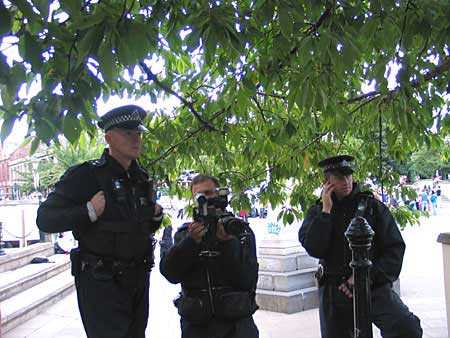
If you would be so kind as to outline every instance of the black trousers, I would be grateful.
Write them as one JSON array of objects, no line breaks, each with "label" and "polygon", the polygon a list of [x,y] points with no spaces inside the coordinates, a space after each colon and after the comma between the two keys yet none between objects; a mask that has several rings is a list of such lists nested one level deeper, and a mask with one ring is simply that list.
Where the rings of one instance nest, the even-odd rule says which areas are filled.
[{"label": "black trousers", "polygon": [[[423,333],[419,318],[409,311],[408,307],[403,303],[398,295],[394,292],[389,284],[373,289],[371,294],[372,302],[371,321],[380,329],[382,337],[387,338],[421,338]],[[322,338],[353,338],[353,300],[348,298],[339,290],[335,284],[327,283],[319,288],[320,304],[319,313]]]},{"label": "black trousers", "polygon": [[259,338],[259,332],[252,317],[245,318],[235,321],[223,321],[213,318],[209,324],[205,326],[195,325],[181,318],[181,324],[182,338]]},{"label": "black trousers", "polygon": [[91,270],[82,271],[75,278],[75,283],[77,292],[78,304],[83,324],[88,338],[145,338],[145,331],[148,319],[149,299],[149,272],[143,267],[133,269],[129,269],[125,273],[108,278],[101,279],[94,277]]}]

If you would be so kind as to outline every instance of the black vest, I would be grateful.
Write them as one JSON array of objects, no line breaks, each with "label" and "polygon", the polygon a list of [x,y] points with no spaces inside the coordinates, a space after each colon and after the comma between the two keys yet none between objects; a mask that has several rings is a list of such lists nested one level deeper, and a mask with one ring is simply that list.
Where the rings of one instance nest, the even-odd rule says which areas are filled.
[{"label": "black vest", "polygon": [[79,241],[81,251],[104,257],[127,260],[149,256],[154,229],[151,225],[151,221],[154,215],[154,203],[152,199],[153,189],[152,184],[145,172],[135,164],[134,170],[124,171],[117,170],[112,164],[113,159],[104,155],[100,160],[88,162],[101,188],[104,192],[106,201],[105,210],[96,222],[91,224],[87,230],[80,234]]}]

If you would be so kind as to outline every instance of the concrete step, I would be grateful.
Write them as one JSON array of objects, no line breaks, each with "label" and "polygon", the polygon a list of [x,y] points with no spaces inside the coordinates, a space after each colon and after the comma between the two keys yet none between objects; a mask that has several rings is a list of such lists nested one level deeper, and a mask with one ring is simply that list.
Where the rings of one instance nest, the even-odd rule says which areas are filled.
[{"label": "concrete step", "polygon": [[69,255],[54,255],[48,257],[50,263],[29,264],[18,269],[0,273],[0,302],[5,300],[40,283],[41,283],[58,274],[70,268],[70,259]]},{"label": "concrete step", "polygon": [[260,271],[259,272],[258,282],[257,287],[259,289],[273,291],[289,292],[292,291],[315,286],[315,281],[314,274],[317,270],[316,266],[311,268],[303,269],[294,271],[284,272]]},{"label": "concrete step", "polygon": [[2,332],[5,333],[15,327],[29,320],[50,306],[69,294],[74,290],[74,280],[69,270],[65,270],[57,275],[18,294],[0,303],[1,313],[2,316],[1,321]]},{"label": "concrete step", "polygon": [[310,256],[305,252],[301,252],[292,254],[284,255],[268,255],[264,254],[258,256],[259,270],[261,271],[284,272],[294,271],[308,268],[317,267],[318,263],[318,260]]},{"label": "concrete step", "polygon": [[258,289],[256,292],[256,301],[262,310],[285,313],[290,314],[307,310],[317,308],[319,304],[318,289],[314,286],[309,288],[305,288],[298,290],[286,292],[263,290]]},{"label": "concrete step", "polygon": [[24,248],[15,248],[5,249],[6,255],[0,256],[0,273],[11,270],[17,269],[30,263],[31,259],[35,257],[47,257],[54,254],[53,244],[49,242],[45,243],[36,243]]}]

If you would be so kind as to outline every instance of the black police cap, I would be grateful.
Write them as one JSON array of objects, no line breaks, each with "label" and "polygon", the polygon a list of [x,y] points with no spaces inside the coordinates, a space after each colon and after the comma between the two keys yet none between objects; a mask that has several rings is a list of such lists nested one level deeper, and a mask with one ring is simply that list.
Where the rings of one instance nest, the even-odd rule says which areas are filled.
[{"label": "black police cap", "polygon": [[353,173],[352,161],[354,160],[354,157],[347,155],[337,155],[339,156],[330,157],[323,160],[317,164],[323,169],[324,173],[331,172],[336,172],[340,173],[344,175],[349,175]]},{"label": "black police cap", "polygon": [[147,130],[143,124],[143,120],[144,120],[147,114],[145,110],[138,106],[134,105],[127,105],[115,108],[109,111],[105,114],[99,119],[98,126],[105,131],[115,128],[127,129],[145,131]]}]

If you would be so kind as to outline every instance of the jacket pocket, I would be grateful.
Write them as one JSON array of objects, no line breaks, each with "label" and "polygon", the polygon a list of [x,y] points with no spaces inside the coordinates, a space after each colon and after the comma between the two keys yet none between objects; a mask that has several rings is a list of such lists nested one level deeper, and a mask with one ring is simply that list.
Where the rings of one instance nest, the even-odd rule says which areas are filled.
[{"label": "jacket pocket", "polygon": [[227,292],[222,294],[217,297],[216,307],[216,311],[217,317],[222,319],[229,320],[235,320],[250,317],[258,308],[254,299],[251,292],[247,291],[234,291],[232,292]]},{"label": "jacket pocket", "polygon": [[178,310],[179,315],[184,319],[196,325],[202,325],[206,324],[210,321],[213,316],[212,311],[209,300],[207,295],[201,295],[196,297],[192,297],[183,295],[174,301],[174,303]]}]

